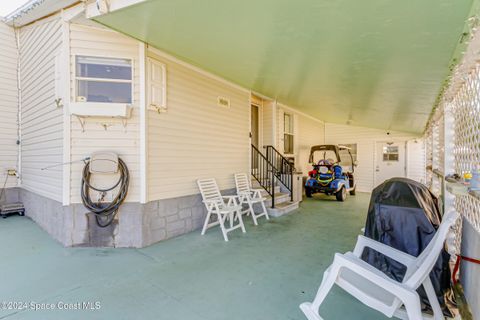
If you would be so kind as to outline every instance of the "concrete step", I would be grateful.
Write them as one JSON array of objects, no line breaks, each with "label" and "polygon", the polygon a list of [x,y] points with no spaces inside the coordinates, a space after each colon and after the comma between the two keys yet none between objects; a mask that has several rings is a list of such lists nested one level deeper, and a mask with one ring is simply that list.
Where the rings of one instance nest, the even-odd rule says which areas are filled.
[{"label": "concrete step", "polygon": [[299,208],[299,202],[294,202],[288,201],[278,204],[276,204],[275,208],[267,207],[268,214],[273,217],[279,217],[287,214]]},{"label": "concrete step", "polygon": [[[267,191],[260,186],[259,185],[257,189],[262,189],[262,193],[264,196],[265,197],[270,197]],[[280,193],[282,193],[280,187],[278,186],[276,186],[274,190],[275,194]]]},{"label": "concrete step", "polygon": [[280,192],[287,193],[291,192],[282,184],[280,184]]},{"label": "concrete step", "polygon": [[[275,205],[290,201],[291,198],[289,193],[280,192],[276,192],[275,195]],[[271,208],[271,201],[272,197],[267,194],[267,201],[266,199],[265,204],[268,208],[269,205]]]},{"label": "concrete step", "polygon": [[[251,184],[253,189],[263,189],[265,191],[264,195],[267,195],[266,191],[263,188],[257,180],[253,179]],[[281,187],[277,184],[275,187],[275,193],[281,192]]]},{"label": "concrete step", "polygon": [[[277,180],[276,179],[275,188],[275,192],[289,192],[289,190],[281,183]],[[253,177],[251,183],[252,187],[257,189],[262,187],[258,181],[255,179]],[[269,180],[265,180],[266,184],[270,185],[270,181]]]}]

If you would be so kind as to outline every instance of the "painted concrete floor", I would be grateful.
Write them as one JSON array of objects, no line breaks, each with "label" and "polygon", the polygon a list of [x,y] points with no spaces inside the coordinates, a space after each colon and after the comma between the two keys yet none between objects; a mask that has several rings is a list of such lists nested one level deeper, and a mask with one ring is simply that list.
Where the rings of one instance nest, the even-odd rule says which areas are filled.
[{"label": "painted concrete floor", "polygon": [[[298,306],[302,302],[312,300],[326,268],[332,261],[334,252],[344,252],[352,249],[357,235],[365,220],[369,194],[358,194],[341,204],[329,197],[320,196],[304,201],[298,210],[287,216],[264,221],[257,227],[247,220],[247,233],[233,232],[229,243],[223,241],[219,229],[211,229],[204,237],[195,232],[142,249],[115,249],[63,248],[29,219],[15,216],[0,221],[0,319],[175,319],[204,320],[305,319]],[[382,315],[369,309],[336,287],[320,310],[324,319],[385,319]],[[55,304],[56,310],[1,310],[3,302]],[[79,303],[84,302],[100,303],[100,310],[58,310],[62,303]]]}]

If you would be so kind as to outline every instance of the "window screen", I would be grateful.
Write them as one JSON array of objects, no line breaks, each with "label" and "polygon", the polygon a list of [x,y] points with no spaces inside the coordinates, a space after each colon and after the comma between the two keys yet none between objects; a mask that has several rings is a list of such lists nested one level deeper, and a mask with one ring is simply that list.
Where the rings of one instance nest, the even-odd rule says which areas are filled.
[{"label": "window screen", "polygon": [[293,118],[292,114],[284,113],[284,153],[287,154],[293,154],[294,152],[294,141]]},{"label": "window screen", "polygon": [[82,102],[126,103],[132,103],[132,67],[131,60],[125,59],[107,58],[76,56],[77,101]]},{"label": "window screen", "polygon": [[383,161],[399,161],[399,150],[398,146],[384,146],[383,149]]},{"label": "window screen", "polygon": [[[350,148],[350,150],[349,151],[344,149],[343,150],[339,150],[340,159],[342,167],[343,166],[350,166],[357,160],[357,144],[339,144],[340,146],[344,146]],[[352,162],[352,157],[353,159],[353,163]]]}]

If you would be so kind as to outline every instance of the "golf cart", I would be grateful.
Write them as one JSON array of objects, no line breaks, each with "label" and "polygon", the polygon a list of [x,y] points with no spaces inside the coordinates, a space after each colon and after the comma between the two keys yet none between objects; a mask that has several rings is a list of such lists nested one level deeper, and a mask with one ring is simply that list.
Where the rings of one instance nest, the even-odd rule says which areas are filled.
[{"label": "golf cart", "polygon": [[313,169],[308,174],[309,176],[305,185],[305,192],[307,197],[311,197],[315,193],[324,193],[327,195],[335,195],[338,201],[345,201],[348,192],[353,196],[355,193],[356,183],[354,177],[354,169],[357,164],[354,160],[349,148],[344,146],[330,145],[318,145],[311,147],[309,162],[312,163]]}]

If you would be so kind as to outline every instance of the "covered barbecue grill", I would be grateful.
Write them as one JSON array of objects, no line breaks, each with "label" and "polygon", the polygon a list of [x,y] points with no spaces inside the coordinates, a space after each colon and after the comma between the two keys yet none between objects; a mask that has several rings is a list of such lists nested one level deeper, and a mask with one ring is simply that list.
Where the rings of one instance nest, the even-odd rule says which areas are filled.
[{"label": "covered barbecue grill", "polygon": [[[371,197],[365,229],[365,236],[378,241],[414,256],[418,256],[432,239],[442,219],[438,200],[425,185],[406,178],[394,178],[384,182],[373,190]],[[436,293],[441,306],[448,313],[445,302],[445,298],[450,292],[451,288],[450,283],[449,255],[444,249],[430,275]],[[405,266],[372,250],[366,250],[362,258],[397,281],[402,281],[406,270]],[[428,301],[423,289],[418,293],[427,306]]]}]

